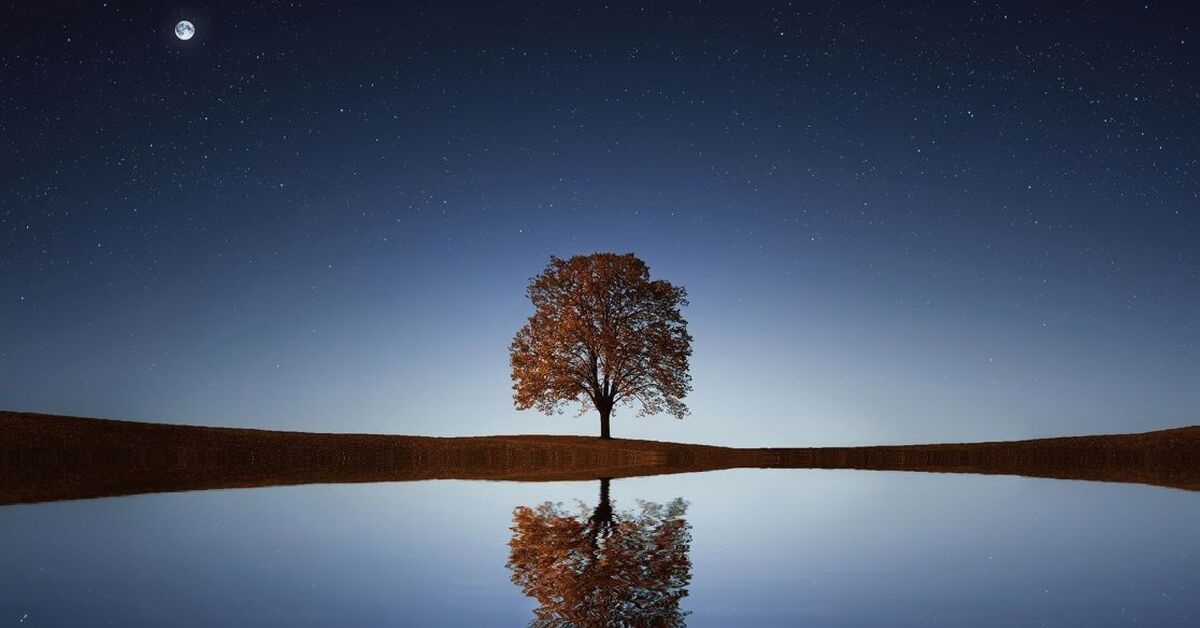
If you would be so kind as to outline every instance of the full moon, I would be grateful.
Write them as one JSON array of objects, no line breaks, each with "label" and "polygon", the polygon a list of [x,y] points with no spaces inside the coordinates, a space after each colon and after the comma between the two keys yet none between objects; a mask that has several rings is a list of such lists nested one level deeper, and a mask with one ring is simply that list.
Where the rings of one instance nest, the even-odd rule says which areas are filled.
[{"label": "full moon", "polygon": [[186,41],[192,38],[195,33],[195,27],[189,20],[180,20],[175,26],[174,32],[178,39]]}]

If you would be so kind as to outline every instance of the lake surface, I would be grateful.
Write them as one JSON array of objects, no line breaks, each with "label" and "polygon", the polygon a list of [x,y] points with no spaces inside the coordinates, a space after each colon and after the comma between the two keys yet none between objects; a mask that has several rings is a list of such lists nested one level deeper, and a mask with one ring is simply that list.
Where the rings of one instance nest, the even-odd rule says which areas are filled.
[{"label": "lake surface", "polygon": [[662,626],[1200,626],[1200,493],[1136,485],[994,476],[823,470],[735,470],[610,481],[606,511],[599,482],[534,483],[447,481],[203,491],[0,507],[0,625],[45,626],[439,626],[522,626],[540,618],[578,621],[651,616]]}]

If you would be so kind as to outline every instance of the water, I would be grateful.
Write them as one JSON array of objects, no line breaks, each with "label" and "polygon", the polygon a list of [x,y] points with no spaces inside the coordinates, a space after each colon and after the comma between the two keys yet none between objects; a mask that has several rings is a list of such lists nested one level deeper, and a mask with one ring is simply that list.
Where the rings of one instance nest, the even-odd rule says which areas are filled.
[{"label": "water", "polygon": [[[613,480],[609,489],[613,518],[597,517],[600,482],[538,483],[447,481],[206,491],[0,507],[0,625],[45,626],[374,626],[378,625],[521,626],[555,613],[514,583],[513,577],[553,598],[555,585],[566,592],[567,617],[628,616],[637,603],[666,625],[709,626],[1195,626],[1200,621],[1200,498],[1196,493],[1146,486],[1009,477],[852,471],[740,470]],[[515,513],[526,512],[522,560],[510,564]],[[594,591],[597,572],[610,587]],[[564,526],[553,539],[545,536],[552,525]],[[622,561],[640,561],[641,572]]]}]

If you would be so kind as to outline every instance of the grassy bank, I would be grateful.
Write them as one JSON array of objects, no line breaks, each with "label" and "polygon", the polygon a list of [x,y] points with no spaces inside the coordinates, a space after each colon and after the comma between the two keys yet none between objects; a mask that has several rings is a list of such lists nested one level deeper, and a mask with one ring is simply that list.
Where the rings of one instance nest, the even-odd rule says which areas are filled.
[{"label": "grassy bank", "polygon": [[586,480],[738,468],[832,468],[1023,475],[1055,478],[1142,483],[1200,491],[1200,427],[1127,435],[1093,436],[987,443],[840,448],[783,448],[741,449],[649,441],[537,435],[448,438],[347,434],[324,434],[168,425],[0,411],[0,505],[171,491],[325,483],[468,479],[524,481]]}]

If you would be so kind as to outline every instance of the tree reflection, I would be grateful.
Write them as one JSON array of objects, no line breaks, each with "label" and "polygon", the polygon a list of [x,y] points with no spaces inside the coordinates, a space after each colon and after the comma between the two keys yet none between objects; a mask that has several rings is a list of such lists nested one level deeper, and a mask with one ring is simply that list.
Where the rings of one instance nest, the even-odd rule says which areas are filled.
[{"label": "tree reflection", "polygon": [[519,506],[514,510],[508,567],[512,572],[512,581],[540,603],[531,626],[632,626],[683,627],[685,613],[678,608],[692,574],[689,557],[690,526],[683,518],[688,503],[679,498],[665,505],[638,500],[639,511],[615,512],[609,499],[609,480],[603,479],[600,486],[600,501],[590,514],[583,503],[577,513],[566,512],[560,504],[547,502],[534,508]]}]

